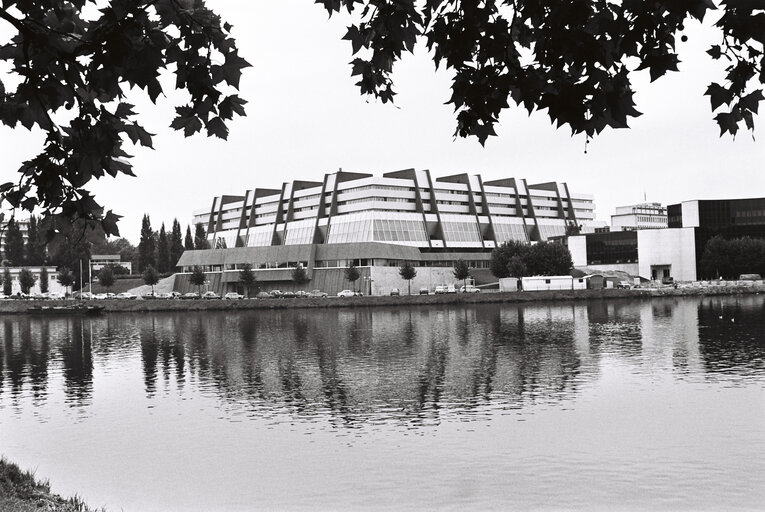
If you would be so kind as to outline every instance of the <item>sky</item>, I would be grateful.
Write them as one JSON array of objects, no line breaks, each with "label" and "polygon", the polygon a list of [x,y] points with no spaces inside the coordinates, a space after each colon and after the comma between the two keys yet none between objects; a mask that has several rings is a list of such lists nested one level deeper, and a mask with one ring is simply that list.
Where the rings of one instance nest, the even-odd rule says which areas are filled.
[{"label": "sky", "polygon": [[[567,182],[571,191],[594,194],[597,218],[609,224],[615,207],[648,200],[668,204],[695,199],[765,197],[764,118],[757,118],[755,135],[741,130],[735,140],[728,135],[721,138],[704,92],[708,84],[725,76],[722,63],[712,61],[704,51],[720,37],[711,27],[712,16],[702,25],[694,21],[686,26],[687,43],[679,43],[680,69],[650,84],[647,70],[632,74],[637,108],[644,115],[632,121],[630,129],[604,131],[585,148],[584,136],[572,136],[569,128],[554,129],[544,111],[531,114],[513,105],[500,118],[497,134],[482,147],[476,139],[455,139],[453,108],[445,104],[451,94],[448,71],[436,70],[423,44],[397,64],[394,71],[396,106],[361,96],[350,73],[351,43],[341,40],[350,21],[346,14],[328,19],[325,9],[309,0],[208,0],[208,4],[230,23],[242,56],[252,64],[242,76],[240,95],[248,101],[247,116],[229,124],[230,132],[227,142],[200,134],[187,138],[169,128],[175,106],[185,103],[185,95],[170,91],[153,106],[140,91],[127,99],[136,105],[145,129],[156,134],[153,150],[129,147],[137,177],[104,178],[91,185],[98,201],[122,216],[119,226],[122,235],[137,244],[143,213],[149,213],[154,229],[177,218],[185,229],[195,210],[209,208],[215,195],[240,194],[257,187],[279,188],[283,182],[296,179],[317,180],[339,169],[377,174],[407,168],[429,169],[434,178],[464,172],[479,174],[486,180],[508,177],[526,178],[529,183],[554,181]],[[0,176],[4,182],[12,179],[21,162],[35,155],[42,141],[40,134],[1,127],[0,132]]]}]

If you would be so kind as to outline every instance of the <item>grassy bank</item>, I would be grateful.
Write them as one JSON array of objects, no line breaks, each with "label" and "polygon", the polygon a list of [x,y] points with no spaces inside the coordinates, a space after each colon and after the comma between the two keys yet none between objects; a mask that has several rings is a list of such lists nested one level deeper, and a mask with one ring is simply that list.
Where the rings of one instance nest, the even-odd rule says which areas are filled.
[{"label": "grassy bank", "polygon": [[[314,298],[227,300],[107,300],[93,301],[92,303],[105,306],[107,312],[137,312],[277,309],[300,308],[367,307],[389,306],[478,304],[483,303],[514,303],[556,301],[618,299],[649,299],[654,297],[681,296],[730,295],[765,292],[765,286],[716,286],[703,288],[621,289],[541,291],[527,292],[396,296],[371,296],[347,298]],[[9,300],[0,302],[0,313],[26,313],[29,306],[42,304],[37,302]],[[71,304],[71,301],[45,301],[43,305],[58,305]]]},{"label": "grassy bank", "polygon": [[92,511],[79,498],[75,497],[66,499],[51,493],[49,483],[38,481],[31,472],[24,472],[18,466],[0,458],[0,509],[4,512],[35,512],[44,511],[67,512],[87,512]]}]

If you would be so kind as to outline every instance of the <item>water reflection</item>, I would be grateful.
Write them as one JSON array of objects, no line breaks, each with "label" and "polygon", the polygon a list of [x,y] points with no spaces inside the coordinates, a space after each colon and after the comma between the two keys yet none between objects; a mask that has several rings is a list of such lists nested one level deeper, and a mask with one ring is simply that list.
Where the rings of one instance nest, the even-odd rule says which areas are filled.
[{"label": "water reflection", "polygon": [[759,295],[734,298],[672,299],[648,301],[600,301],[543,305],[492,305],[439,309],[433,308],[264,311],[241,313],[110,315],[97,319],[77,318],[3,317],[0,350],[0,405],[29,403],[34,407],[47,401],[52,376],[60,375],[66,404],[86,409],[93,402],[94,366],[107,371],[140,369],[145,399],[188,391],[217,397],[226,415],[290,416],[291,420],[310,420],[320,414],[337,426],[350,427],[387,420],[412,425],[437,424],[446,417],[468,419],[492,409],[514,411],[538,404],[561,404],[577,398],[581,387],[600,377],[604,360],[628,372],[669,375],[678,378],[762,377],[765,372],[764,301]]}]

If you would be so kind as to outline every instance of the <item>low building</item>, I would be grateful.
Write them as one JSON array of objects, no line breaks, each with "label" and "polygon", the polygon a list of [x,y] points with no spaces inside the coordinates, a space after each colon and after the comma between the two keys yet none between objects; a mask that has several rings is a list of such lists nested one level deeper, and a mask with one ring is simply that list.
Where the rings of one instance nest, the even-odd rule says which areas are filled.
[{"label": "low building", "polygon": [[[21,292],[21,288],[19,278],[21,271],[25,268],[31,272],[35,280],[35,284],[30,290],[30,294],[36,294],[41,293],[40,288],[40,277],[43,267],[8,267],[11,278],[12,285],[11,290],[11,296]],[[45,268],[48,274],[48,292],[65,294],[68,290],[57,282],[57,272],[56,267],[46,266]],[[5,268],[2,268],[0,271],[0,279],[5,270]],[[0,287],[0,293],[2,293],[2,287]]]},{"label": "low building", "polygon": [[523,291],[545,291],[568,290],[577,290],[586,288],[586,282],[584,278],[576,278],[570,276],[536,276],[524,277],[521,279]]}]

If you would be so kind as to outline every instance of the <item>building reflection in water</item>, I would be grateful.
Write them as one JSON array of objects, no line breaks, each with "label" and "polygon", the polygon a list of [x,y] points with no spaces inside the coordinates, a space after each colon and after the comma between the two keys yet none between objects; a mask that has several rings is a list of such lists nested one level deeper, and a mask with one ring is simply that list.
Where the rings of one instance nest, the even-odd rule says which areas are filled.
[{"label": "building reflection in water", "polygon": [[188,390],[217,396],[223,409],[261,416],[288,414],[291,418],[306,419],[322,416],[346,428],[385,420],[415,425],[438,423],[445,415],[469,419],[491,408],[513,410],[548,403],[558,404],[575,398],[580,386],[599,377],[606,361],[630,372],[653,372],[678,377],[744,370],[762,372],[765,350],[762,337],[764,304],[762,296],[747,296],[739,298],[667,299],[648,301],[599,301],[534,305],[487,305],[446,308],[292,310],[139,315],[107,315],[98,319],[74,318],[4,317],[0,350],[0,404],[29,399],[32,404],[45,402],[53,373],[60,376],[67,404],[84,407],[92,402],[94,364],[108,366],[133,365],[140,361],[145,397]]}]

